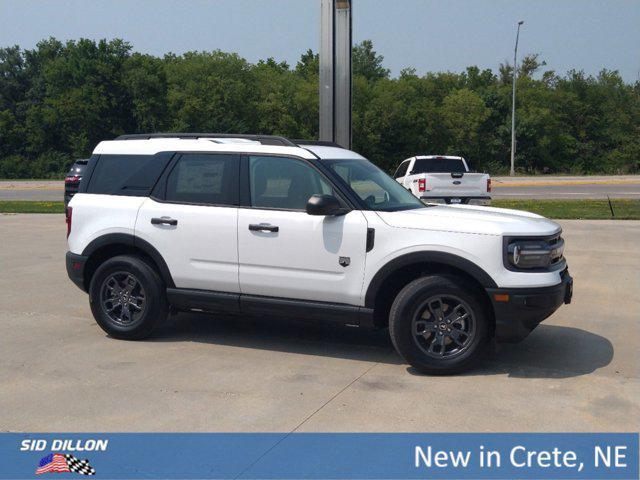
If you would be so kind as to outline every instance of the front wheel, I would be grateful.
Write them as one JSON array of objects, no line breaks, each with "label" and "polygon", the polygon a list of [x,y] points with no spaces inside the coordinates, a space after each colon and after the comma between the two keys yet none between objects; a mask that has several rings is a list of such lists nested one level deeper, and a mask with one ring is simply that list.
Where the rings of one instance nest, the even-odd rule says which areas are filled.
[{"label": "front wheel", "polygon": [[451,374],[460,372],[477,364],[487,349],[489,333],[488,317],[481,300],[470,286],[460,279],[454,276],[434,275],[420,278],[411,282],[399,292],[390,310],[389,328],[392,341],[396,349],[413,367],[422,372],[432,374]]}]

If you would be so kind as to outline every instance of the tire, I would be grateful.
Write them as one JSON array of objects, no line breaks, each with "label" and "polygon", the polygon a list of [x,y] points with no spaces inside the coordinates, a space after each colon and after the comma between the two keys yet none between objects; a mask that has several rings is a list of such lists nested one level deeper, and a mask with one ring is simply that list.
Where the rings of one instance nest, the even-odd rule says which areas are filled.
[{"label": "tire", "polygon": [[416,279],[404,287],[395,298],[390,311],[389,324],[390,335],[394,346],[398,352],[408,363],[421,372],[429,374],[444,375],[459,373],[477,364],[486,352],[489,345],[489,318],[481,298],[475,293],[473,288],[457,277],[445,275],[433,275]]},{"label": "tire", "polygon": [[106,333],[115,338],[133,340],[148,337],[166,318],[169,311],[164,284],[156,270],[141,258],[136,256],[120,255],[109,259],[99,266],[91,279],[89,293],[91,310],[97,323]]}]

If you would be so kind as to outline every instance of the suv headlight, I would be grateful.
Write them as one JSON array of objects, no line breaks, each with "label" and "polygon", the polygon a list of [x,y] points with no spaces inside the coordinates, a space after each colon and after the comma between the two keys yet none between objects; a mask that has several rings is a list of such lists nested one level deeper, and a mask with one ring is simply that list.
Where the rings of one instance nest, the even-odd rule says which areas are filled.
[{"label": "suv headlight", "polygon": [[564,262],[563,252],[564,250],[564,241],[559,233],[550,237],[542,237],[534,238],[515,237],[505,238],[505,266],[511,270],[533,270],[544,271],[555,270],[556,267],[561,267]]}]

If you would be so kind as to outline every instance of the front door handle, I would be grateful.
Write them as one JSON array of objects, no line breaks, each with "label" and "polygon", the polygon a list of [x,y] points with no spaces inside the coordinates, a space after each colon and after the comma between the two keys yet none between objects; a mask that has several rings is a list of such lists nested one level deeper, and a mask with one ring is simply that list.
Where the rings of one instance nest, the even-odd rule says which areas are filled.
[{"label": "front door handle", "polygon": [[175,226],[178,224],[178,220],[169,217],[164,216],[159,218],[156,217],[151,219],[151,224],[154,225],[168,225]]},{"label": "front door handle", "polygon": [[272,225],[264,223],[260,223],[262,224],[249,224],[249,230],[252,231],[273,232],[278,232],[280,227]]}]

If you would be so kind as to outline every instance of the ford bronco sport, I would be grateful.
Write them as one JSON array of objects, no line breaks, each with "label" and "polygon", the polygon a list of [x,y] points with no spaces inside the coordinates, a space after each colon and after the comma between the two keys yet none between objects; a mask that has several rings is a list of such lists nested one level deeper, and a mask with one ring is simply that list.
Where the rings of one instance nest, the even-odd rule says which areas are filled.
[{"label": "ford bronco sport", "polygon": [[563,254],[564,243],[557,223],[527,212],[476,206],[426,205],[381,170],[358,154],[327,143],[296,141],[274,136],[205,134],[128,135],[100,143],[93,152],[79,189],[67,208],[67,271],[71,280],[89,295],[91,310],[98,324],[113,338],[140,339],[150,335],[171,311],[221,312],[288,317],[360,327],[388,328],[395,348],[415,369],[432,374],[454,373],[475,365],[493,337],[499,341],[519,341],[564,303],[571,301],[572,283]]}]

